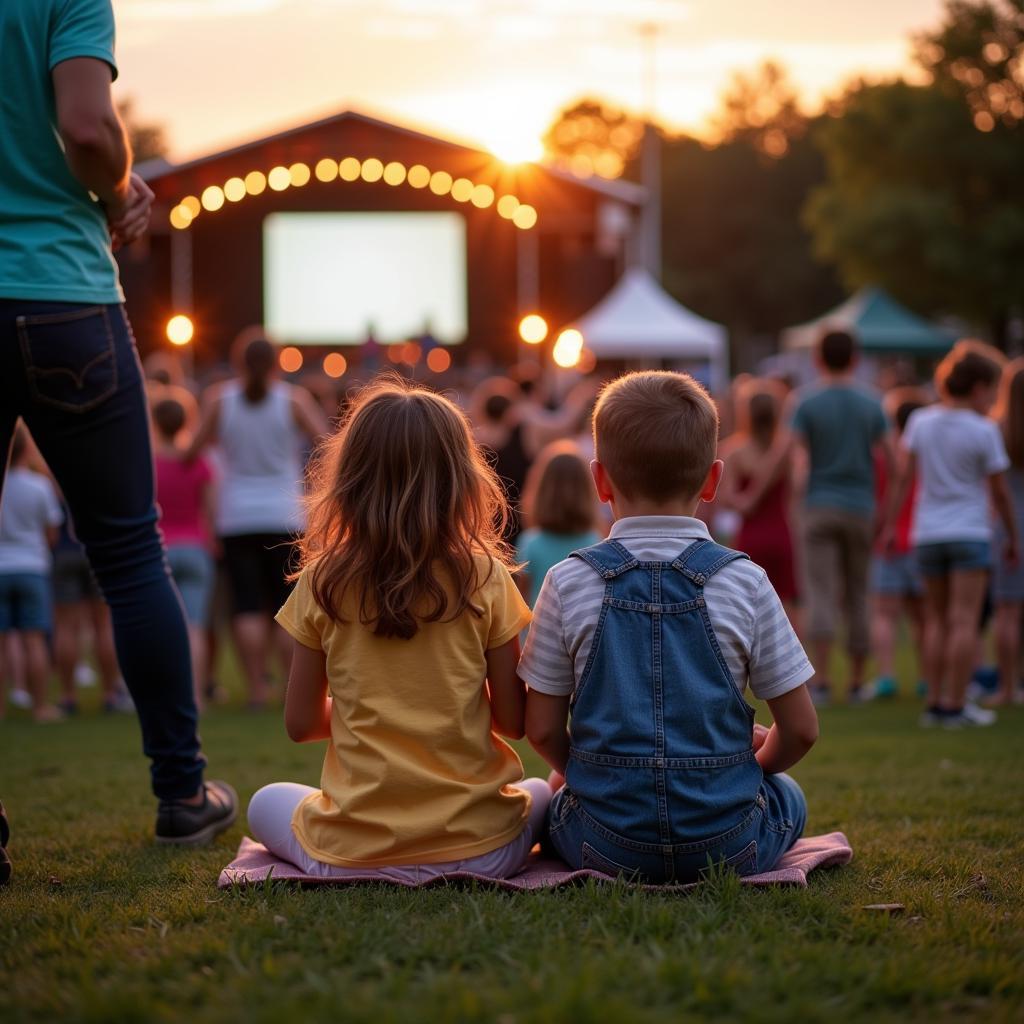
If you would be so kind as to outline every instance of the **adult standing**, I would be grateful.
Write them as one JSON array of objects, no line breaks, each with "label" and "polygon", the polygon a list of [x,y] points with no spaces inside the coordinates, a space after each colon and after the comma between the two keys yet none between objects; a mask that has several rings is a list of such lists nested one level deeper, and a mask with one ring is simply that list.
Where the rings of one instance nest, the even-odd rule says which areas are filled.
[{"label": "adult standing", "polygon": [[270,648],[275,644],[288,665],[292,640],[272,619],[291,592],[286,578],[290,570],[294,539],[303,526],[303,448],[329,430],[327,419],[309,392],[276,379],[277,357],[275,346],[258,331],[249,330],[235,340],[234,357],[240,377],[212,387],[205,398],[202,422],[187,456],[195,456],[206,444],[218,443],[222,473],[215,521],[233,597],[235,638],[246,679],[250,706],[260,708],[268,699],[267,665]]},{"label": "adult standing", "polygon": [[203,781],[204,759],[200,751],[187,636],[180,600],[171,583],[158,530],[146,399],[112,249],[139,238],[148,225],[153,194],[131,168],[127,136],[112,104],[111,83],[117,72],[114,57],[114,20],[110,0],[4,0],[0,7],[0,136],[3,140],[3,170],[0,177],[0,450],[6,458],[17,418],[22,416],[61,488],[112,616],[117,655],[138,713],[158,806],[156,833],[159,842],[192,844],[207,841],[234,821],[238,801],[230,785]]},{"label": "adult standing", "polygon": [[804,594],[809,612],[807,628],[817,674],[812,694],[819,705],[830,699],[829,664],[840,615],[845,620],[847,649],[850,660],[849,697],[854,703],[861,698],[870,641],[867,599],[870,558],[876,527],[874,457],[880,451],[892,476],[892,454],[887,442],[887,423],[879,396],[854,381],[859,348],[853,335],[841,329],[826,332],[819,341],[816,356],[819,381],[799,397],[791,423],[796,440],[806,448],[808,469],[801,524],[804,553]]}]

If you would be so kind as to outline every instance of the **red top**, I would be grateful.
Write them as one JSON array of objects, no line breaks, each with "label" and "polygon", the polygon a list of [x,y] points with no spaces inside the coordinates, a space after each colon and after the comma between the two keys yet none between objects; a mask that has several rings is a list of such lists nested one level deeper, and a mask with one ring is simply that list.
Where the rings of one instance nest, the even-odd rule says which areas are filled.
[{"label": "red top", "polygon": [[201,456],[192,462],[186,462],[180,459],[157,456],[155,460],[157,500],[161,510],[161,528],[167,545],[197,544],[205,547],[210,543],[204,515],[204,494],[214,478],[209,462]]},{"label": "red top", "polygon": [[[917,480],[915,476],[900,511],[895,525],[894,544],[891,553],[901,555],[908,554],[912,550],[911,533],[914,507],[917,489]],[[886,477],[886,463],[884,458],[876,453],[874,458],[875,470],[876,502],[879,510],[884,510],[887,506],[888,481]],[[881,547],[876,545],[876,553],[885,554]]]}]

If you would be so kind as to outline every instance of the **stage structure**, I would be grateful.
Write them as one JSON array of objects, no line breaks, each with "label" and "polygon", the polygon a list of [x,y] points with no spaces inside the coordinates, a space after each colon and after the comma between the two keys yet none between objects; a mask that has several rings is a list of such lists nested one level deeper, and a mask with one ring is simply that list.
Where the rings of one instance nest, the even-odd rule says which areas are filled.
[{"label": "stage structure", "polygon": [[172,316],[187,316],[194,325],[195,360],[204,365],[222,361],[235,334],[250,324],[265,323],[280,341],[305,353],[327,354],[335,350],[353,367],[372,359],[368,335],[382,346],[426,339],[460,359],[476,351],[506,363],[516,360],[517,325],[524,314],[539,313],[552,325],[568,323],[596,304],[624,270],[645,192],[630,182],[578,177],[537,164],[509,165],[483,151],[348,111],[179,165],[155,161],[138,168],[158,196],[150,234],[120,256],[128,307],[143,351],[165,343],[165,328]]}]

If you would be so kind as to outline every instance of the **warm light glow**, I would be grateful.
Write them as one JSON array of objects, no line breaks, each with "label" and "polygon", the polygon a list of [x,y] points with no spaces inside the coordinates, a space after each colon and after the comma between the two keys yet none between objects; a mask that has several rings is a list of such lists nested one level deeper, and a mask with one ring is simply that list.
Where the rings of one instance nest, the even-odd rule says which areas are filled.
[{"label": "warm light glow", "polygon": [[238,202],[244,198],[246,194],[246,186],[244,180],[238,177],[232,177],[225,183],[223,191],[227,200],[231,202]]},{"label": "warm light glow", "polygon": [[558,366],[567,369],[575,367],[580,363],[583,348],[583,336],[579,331],[573,328],[569,328],[562,331],[558,336],[552,350],[552,357]]},{"label": "warm light glow", "polygon": [[276,166],[268,174],[268,182],[269,186],[272,190],[280,192],[288,188],[291,183],[291,176],[288,168],[281,166]]},{"label": "warm light glow", "polygon": [[539,160],[543,155],[543,145],[540,139],[528,129],[518,128],[508,121],[495,119],[499,125],[490,138],[484,138],[491,152],[502,161],[512,165]]},{"label": "warm light glow", "polygon": [[252,196],[257,196],[261,194],[265,191],[267,184],[267,179],[265,174],[257,169],[248,173],[245,177],[244,182],[247,193]]},{"label": "warm light glow", "polygon": [[365,182],[374,183],[382,179],[384,167],[381,161],[376,158],[370,158],[362,162],[361,176]]},{"label": "warm light glow", "polygon": [[396,186],[402,184],[406,178],[406,170],[404,165],[396,160],[387,164],[384,169],[383,176],[384,181],[389,185]]},{"label": "warm light glow", "polygon": [[545,319],[538,314],[529,314],[520,321],[519,328],[520,339],[529,344],[538,344],[544,341],[548,334],[548,325]]},{"label": "warm light glow", "polygon": [[204,190],[201,197],[201,201],[203,208],[211,212],[219,210],[224,204],[225,199],[223,190],[219,186],[211,185]]},{"label": "warm light glow", "polygon": [[451,365],[451,357],[448,351],[442,348],[434,348],[428,353],[426,361],[428,368],[435,373],[442,373],[448,370]]},{"label": "warm light glow", "polygon": [[307,164],[300,162],[296,162],[289,167],[288,171],[291,185],[297,187],[302,187],[310,181],[311,175],[310,169]]},{"label": "warm light glow", "polygon": [[418,343],[410,341],[402,346],[402,362],[411,367],[415,366],[419,363],[422,353],[421,347]]},{"label": "warm light glow", "polygon": [[494,201],[494,191],[492,187],[486,184],[479,184],[474,189],[471,197],[471,201],[473,205],[481,209],[489,207]]},{"label": "warm light glow", "polygon": [[404,345],[399,343],[388,346],[387,351],[387,359],[393,364],[397,365],[401,363],[403,359],[403,353]]},{"label": "warm light glow", "polygon": [[339,164],[339,175],[341,179],[347,182],[352,182],[358,179],[360,175],[361,167],[360,161],[353,157],[345,157]]},{"label": "warm light glow", "polygon": [[195,195],[188,195],[182,199],[179,205],[187,209],[193,219],[199,215],[201,211],[201,202]]},{"label": "warm light glow", "polygon": [[418,164],[413,166],[409,169],[407,177],[408,183],[411,187],[419,189],[425,187],[429,184],[431,177],[429,169],[423,165]]},{"label": "warm light glow", "polygon": [[513,222],[517,228],[526,230],[531,228],[537,223],[537,212],[533,207],[527,204],[521,204],[515,211],[512,217]]},{"label": "warm light glow", "polygon": [[166,326],[166,337],[173,344],[177,346],[183,346],[191,342],[194,336],[194,326],[192,320],[184,314],[178,314],[169,319]]},{"label": "warm light glow", "polygon": [[279,354],[279,364],[282,371],[286,373],[294,373],[301,369],[303,362],[303,354],[299,349],[293,346],[289,346],[282,349]]},{"label": "warm light glow", "polygon": [[338,176],[339,170],[337,162],[330,158],[323,158],[316,163],[314,172],[317,179],[322,182],[327,183],[334,181]]},{"label": "warm light glow", "polygon": [[324,372],[327,376],[335,379],[343,376],[347,369],[347,362],[344,356],[336,352],[332,352],[325,356],[323,362],[323,368]]},{"label": "warm light glow", "polygon": [[452,177],[447,171],[436,171],[431,176],[429,182],[430,189],[435,195],[442,196],[448,193],[452,187],[453,181]]},{"label": "warm light glow", "polygon": [[581,353],[577,368],[580,373],[589,374],[595,370],[597,363],[596,355],[588,349],[584,348]]},{"label": "warm light glow", "polygon": [[179,204],[170,211],[169,218],[170,224],[175,228],[181,230],[188,228],[194,218],[188,208],[183,204]]},{"label": "warm light glow", "polygon": [[452,198],[459,202],[468,202],[472,196],[474,189],[474,185],[469,179],[463,178],[459,178],[452,183],[451,192]]},{"label": "warm light glow", "polygon": [[499,215],[507,219],[512,219],[516,210],[519,206],[519,201],[517,197],[513,195],[504,195],[497,201],[497,210]]}]

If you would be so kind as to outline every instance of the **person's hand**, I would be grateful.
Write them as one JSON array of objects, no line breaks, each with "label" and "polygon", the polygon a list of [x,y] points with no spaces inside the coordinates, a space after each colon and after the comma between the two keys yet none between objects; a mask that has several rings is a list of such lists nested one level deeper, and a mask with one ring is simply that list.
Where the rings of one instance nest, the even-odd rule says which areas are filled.
[{"label": "person's hand", "polygon": [[756,752],[763,746],[767,739],[770,729],[762,724],[754,723],[753,730],[752,749]]},{"label": "person's hand", "polygon": [[115,252],[123,246],[131,243],[141,236],[148,227],[154,195],[152,191],[139,175],[133,172],[130,176],[126,197],[120,210],[108,208],[108,220],[112,243],[112,247]]}]

